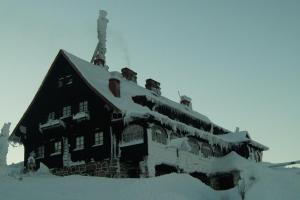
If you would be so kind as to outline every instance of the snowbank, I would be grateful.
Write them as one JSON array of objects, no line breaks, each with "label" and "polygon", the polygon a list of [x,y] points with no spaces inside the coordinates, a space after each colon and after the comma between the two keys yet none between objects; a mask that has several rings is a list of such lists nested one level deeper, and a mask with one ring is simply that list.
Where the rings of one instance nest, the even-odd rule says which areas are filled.
[{"label": "snowbank", "polygon": [[[188,175],[182,174],[172,174],[154,178],[142,179],[113,179],[97,177],[74,176],[62,177],[47,175],[47,168],[43,167],[40,173],[29,175],[24,175],[22,179],[9,176],[4,176],[0,177],[0,199],[13,200],[25,199],[36,200],[80,200],[87,199],[92,200],[96,199],[137,200],[145,199],[150,200],[208,200],[240,200],[237,187],[226,191],[215,191],[198,180]],[[242,162],[241,168],[247,171],[247,174],[254,177],[254,181],[251,187],[247,188],[246,197],[247,200],[255,200],[259,199],[268,200],[288,200],[300,199],[300,168],[295,168],[291,169],[285,168],[270,168],[262,164],[257,164],[237,159],[234,154],[225,159],[223,164],[228,162],[228,160]]]}]

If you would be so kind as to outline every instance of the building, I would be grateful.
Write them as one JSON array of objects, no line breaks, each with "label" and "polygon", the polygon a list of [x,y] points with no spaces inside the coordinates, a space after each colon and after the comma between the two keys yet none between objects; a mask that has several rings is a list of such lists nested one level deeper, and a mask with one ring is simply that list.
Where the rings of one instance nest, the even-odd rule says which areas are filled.
[{"label": "building", "polygon": [[118,72],[110,72],[105,62],[105,43],[107,19],[105,11],[100,11],[100,16],[98,20],[98,35],[99,41],[91,62],[83,60],[63,50],[60,50],[30,105],[15,128],[10,138],[11,141],[23,144],[25,150],[24,163],[26,167],[28,158],[34,156],[38,166],[42,162],[58,175],[77,174],[116,177],[150,177],[172,172],[185,172],[206,180],[212,157],[221,157],[233,151],[246,158],[260,162],[262,158],[262,152],[268,148],[251,139],[248,132],[236,130],[232,132],[214,123],[207,117],[193,110],[191,99],[186,96],[181,96],[180,102],[175,102],[161,95],[160,83],[152,79],[147,79],[144,87],[137,84],[137,73],[127,67]]}]

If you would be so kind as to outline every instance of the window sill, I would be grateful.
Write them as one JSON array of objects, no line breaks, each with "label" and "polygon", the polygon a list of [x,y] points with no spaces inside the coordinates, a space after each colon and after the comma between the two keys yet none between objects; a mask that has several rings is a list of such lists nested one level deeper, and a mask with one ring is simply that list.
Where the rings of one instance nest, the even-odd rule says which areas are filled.
[{"label": "window sill", "polygon": [[73,149],[73,151],[77,151],[84,150],[84,148],[77,148]]},{"label": "window sill", "polygon": [[60,152],[56,152],[51,154],[50,155],[50,156],[54,156],[59,155],[62,153]]},{"label": "window sill", "polygon": [[92,145],[92,147],[96,147],[103,146],[103,144],[96,144]]}]

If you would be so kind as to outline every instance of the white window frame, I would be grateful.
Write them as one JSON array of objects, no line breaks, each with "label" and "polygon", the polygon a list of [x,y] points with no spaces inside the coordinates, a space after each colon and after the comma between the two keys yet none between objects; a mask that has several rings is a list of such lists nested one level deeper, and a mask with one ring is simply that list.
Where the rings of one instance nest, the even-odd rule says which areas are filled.
[{"label": "white window frame", "polygon": [[98,131],[98,133],[97,131],[94,135],[94,142],[95,140],[94,145],[95,146],[100,146],[104,144],[104,136],[103,132]]},{"label": "white window frame", "polygon": [[84,149],[84,136],[80,136],[76,137],[76,144],[75,142],[76,146],[74,150],[80,150]]},{"label": "white window frame", "polygon": [[54,142],[53,145],[53,153],[50,155],[56,155],[61,154],[62,149],[62,145],[61,141],[56,141],[58,142]]},{"label": "white window frame", "polygon": [[84,102],[80,102],[79,105],[79,112],[88,112],[88,101],[82,101]]},{"label": "white window frame", "polygon": [[63,108],[63,114],[62,112],[63,117],[68,117],[72,115],[72,110],[71,106],[66,106],[64,107]]},{"label": "white window frame", "polygon": [[36,155],[37,157],[35,158],[44,158],[45,148],[44,146],[39,146],[36,151]]}]

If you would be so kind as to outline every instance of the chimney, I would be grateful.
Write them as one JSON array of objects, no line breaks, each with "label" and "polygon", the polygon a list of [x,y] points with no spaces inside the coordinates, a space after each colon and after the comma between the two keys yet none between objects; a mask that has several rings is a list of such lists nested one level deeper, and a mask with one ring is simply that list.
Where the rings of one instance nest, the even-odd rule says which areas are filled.
[{"label": "chimney", "polygon": [[181,96],[180,97],[180,104],[184,105],[190,109],[192,109],[192,102],[191,104],[192,99],[190,97],[183,95]]},{"label": "chimney", "polygon": [[155,94],[160,95],[161,95],[161,92],[160,83],[152,79],[148,79],[147,78],[145,87],[149,90],[153,91]]},{"label": "chimney", "polygon": [[130,69],[126,67],[124,68],[122,68],[121,73],[122,71],[122,76],[126,79],[135,83],[137,83],[137,73]]},{"label": "chimney", "polygon": [[98,43],[94,52],[91,62],[93,64],[105,67],[105,62],[106,44],[106,35],[107,25],[109,21],[106,17],[107,16],[107,12],[103,10],[100,10],[99,16],[97,22],[98,39]]},{"label": "chimney", "polygon": [[121,96],[120,87],[120,80],[119,80],[117,72],[116,71],[116,75],[115,73],[111,73],[111,78],[109,80],[109,89],[111,92],[115,97],[119,97]]}]

